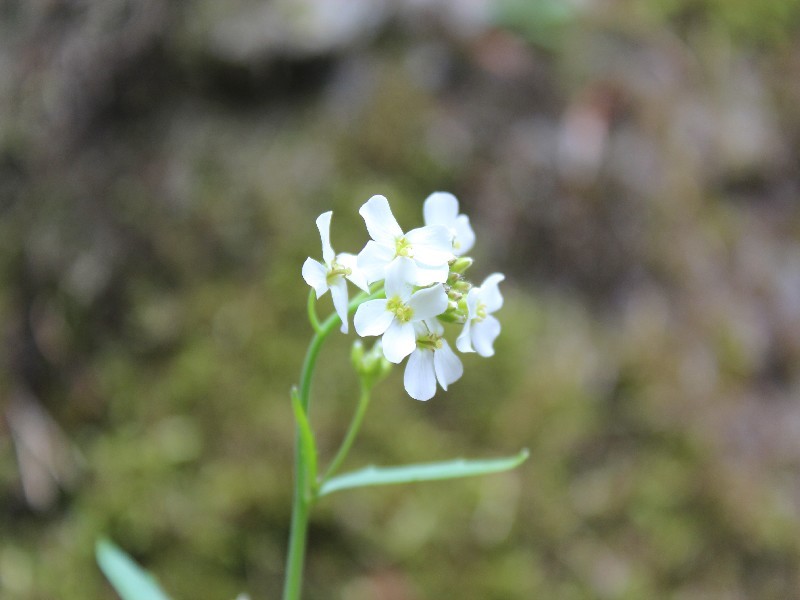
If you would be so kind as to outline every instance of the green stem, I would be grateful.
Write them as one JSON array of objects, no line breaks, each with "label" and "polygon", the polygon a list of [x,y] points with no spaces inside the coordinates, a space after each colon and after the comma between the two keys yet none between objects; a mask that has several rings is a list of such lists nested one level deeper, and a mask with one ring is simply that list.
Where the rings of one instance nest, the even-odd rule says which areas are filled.
[{"label": "green stem", "polygon": [[316,295],[314,290],[312,289],[309,294],[307,305],[307,310],[309,321],[316,334],[319,333],[321,327],[317,316],[316,309]]},{"label": "green stem", "polygon": [[[299,600],[302,586],[302,577],[310,508],[317,497],[308,498],[306,493],[309,488],[307,481],[308,475],[305,470],[299,431],[296,431],[295,454],[295,476],[292,515],[283,596],[283,600]],[[307,416],[310,402],[311,381],[321,347],[327,337],[342,322],[334,311],[321,325],[317,322],[314,301],[310,295],[308,304],[309,308],[309,318],[315,333],[308,347],[301,371],[299,389],[299,400]],[[380,298],[385,293],[382,286],[370,295],[364,292],[355,297],[348,306],[348,314],[353,313],[359,305],[369,300]]]},{"label": "green stem", "polygon": [[354,441],[360,427],[369,404],[371,390],[362,383],[359,401],[357,409],[352,419],[345,437],[339,449],[327,470],[321,480],[320,486],[334,475],[342,465]]},{"label": "green stem", "polygon": [[298,492],[299,471],[303,469],[298,469],[295,488],[291,523],[289,547],[287,557],[287,568],[285,578],[283,596],[283,600],[299,600],[302,583],[302,575],[308,527],[309,504],[302,491]]}]

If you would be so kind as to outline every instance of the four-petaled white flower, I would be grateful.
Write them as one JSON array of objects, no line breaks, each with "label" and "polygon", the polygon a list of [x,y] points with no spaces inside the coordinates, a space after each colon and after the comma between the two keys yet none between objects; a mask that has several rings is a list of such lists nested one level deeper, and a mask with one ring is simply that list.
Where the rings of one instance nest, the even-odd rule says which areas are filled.
[{"label": "four-petaled white flower", "polygon": [[445,283],[449,273],[448,262],[454,258],[451,234],[447,227],[439,225],[424,226],[404,233],[397,222],[392,213],[387,200],[384,196],[377,195],[370,198],[359,210],[366,224],[371,239],[358,256],[358,264],[369,283],[385,279],[387,267],[400,258],[412,259],[417,267],[413,284],[420,286],[425,286],[435,283]]},{"label": "four-petaled white flower", "polygon": [[361,336],[382,336],[382,344],[384,355],[390,362],[397,364],[414,351],[417,345],[414,324],[426,319],[432,319],[445,312],[448,306],[447,295],[441,283],[414,291],[411,282],[415,281],[417,268],[413,261],[406,257],[399,257],[387,267],[384,286],[386,298],[367,301],[359,306],[354,317],[354,325],[357,333]]},{"label": "four-petaled white flower", "polygon": [[408,394],[414,399],[424,401],[428,400],[435,395],[437,382],[446,391],[449,384],[458,380],[463,375],[463,366],[460,360],[443,337],[444,329],[437,319],[432,319],[415,324],[416,342],[416,347],[409,357],[404,374],[404,386]]},{"label": "four-petaled white flower", "polygon": [[448,229],[452,240],[453,253],[457,256],[465,255],[475,244],[475,235],[470,225],[469,218],[463,214],[459,214],[459,202],[453,194],[446,192],[433,192],[425,201],[423,207],[424,222],[426,226],[442,226]]},{"label": "four-petaled white flower", "polygon": [[345,277],[358,287],[365,291],[369,291],[367,282],[357,265],[357,257],[352,254],[344,253],[336,254],[330,243],[330,226],[332,211],[328,211],[319,216],[316,221],[322,244],[322,252],[324,264],[309,257],[302,266],[302,275],[307,284],[313,288],[318,299],[330,289],[335,310],[342,322],[341,329],[343,333],[348,333],[348,292]]},{"label": "four-petaled white flower", "polygon": [[503,298],[497,285],[504,280],[504,274],[494,273],[485,279],[480,287],[474,287],[468,291],[466,300],[468,315],[463,329],[456,342],[457,348],[464,353],[476,351],[481,356],[488,357],[494,354],[493,344],[500,332],[501,326],[498,320],[490,314],[502,308]]}]

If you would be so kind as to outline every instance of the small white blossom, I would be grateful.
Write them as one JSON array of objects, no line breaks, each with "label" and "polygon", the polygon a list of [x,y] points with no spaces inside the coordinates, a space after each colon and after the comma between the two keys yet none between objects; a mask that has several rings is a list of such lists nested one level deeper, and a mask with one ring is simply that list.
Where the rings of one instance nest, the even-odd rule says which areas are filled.
[{"label": "small white blossom", "polygon": [[442,314],[447,308],[449,302],[442,283],[414,291],[411,283],[416,279],[416,266],[410,258],[400,257],[387,267],[384,287],[386,298],[368,301],[359,306],[354,317],[354,326],[360,336],[382,336],[382,345],[384,356],[391,362],[397,364],[414,351],[416,344],[414,324],[425,319],[430,319]]},{"label": "small white blossom", "polygon": [[458,256],[465,255],[475,244],[475,235],[470,225],[469,218],[463,214],[459,214],[459,202],[453,194],[446,192],[433,192],[425,201],[423,207],[424,222],[426,226],[443,226],[447,228],[451,236],[454,254]]},{"label": "small white blossom", "polygon": [[416,342],[416,347],[409,357],[404,374],[404,386],[408,394],[414,399],[424,401],[428,400],[435,395],[437,382],[446,391],[449,384],[458,380],[463,375],[463,366],[460,360],[443,337],[443,327],[435,318],[415,324]]},{"label": "small white blossom", "polygon": [[302,266],[302,275],[307,284],[315,290],[316,297],[320,298],[326,291],[330,290],[335,310],[342,322],[341,329],[343,333],[348,333],[348,292],[345,277],[358,287],[365,291],[369,291],[367,281],[357,265],[357,257],[352,254],[344,253],[336,254],[330,243],[330,225],[332,212],[328,211],[319,216],[316,220],[316,224],[319,231],[322,244],[323,264],[309,257]]},{"label": "small white blossom", "polygon": [[497,285],[506,278],[501,273],[495,273],[486,278],[480,287],[474,287],[468,291],[466,300],[468,315],[463,329],[456,342],[457,348],[463,353],[476,351],[481,356],[488,357],[494,354],[493,344],[500,332],[501,326],[498,320],[490,314],[502,308],[503,298]]},{"label": "small white blossom", "polygon": [[405,257],[412,260],[417,267],[414,284],[421,286],[445,282],[449,273],[448,262],[454,258],[452,250],[452,237],[448,229],[442,226],[427,226],[414,229],[407,233],[403,232],[392,213],[387,200],[384,196],[377,195],[370,198],[359,210],[366,224],[371,239],[358,256],[358,264],[369,283],[384,279],[387,267],[399,258]]}]

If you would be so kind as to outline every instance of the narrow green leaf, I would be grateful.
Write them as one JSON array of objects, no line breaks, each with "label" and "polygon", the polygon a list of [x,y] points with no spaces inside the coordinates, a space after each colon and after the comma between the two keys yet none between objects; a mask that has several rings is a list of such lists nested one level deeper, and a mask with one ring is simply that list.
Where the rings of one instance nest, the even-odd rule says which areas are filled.
[{"label": "narrow green leaf", "polygon": [[96,543],[96,559],[100,568],[119,595],[124,600],[169,600],[169,598],[161,589],[154,578],[140,567],[123,551],[109,540],[101,539]]},{"label": "narrow green leaf", "polygon": [[291,397],[294,414],[300,436],[300,443],[301,453],[306,475],[306,480],[310,486],[316,485],[317,473],[317,453],[313,434],[305,411],[301,403],[298,392],[296,387],[292,388]]},{"label": "narrow green leaf", "polygon": [[319,495],[323,496],[340,490],[368,486],[386,485],[424,481],[440,480],[474,476],[500,472],[512,469],[524,462],[530,454],[526,448],[515,456],[497,459],[481,460],[468,460],[460,459],[443,462],[407,465],[395,467],[369,467],[333,478],[323,483],[320,489]]}]

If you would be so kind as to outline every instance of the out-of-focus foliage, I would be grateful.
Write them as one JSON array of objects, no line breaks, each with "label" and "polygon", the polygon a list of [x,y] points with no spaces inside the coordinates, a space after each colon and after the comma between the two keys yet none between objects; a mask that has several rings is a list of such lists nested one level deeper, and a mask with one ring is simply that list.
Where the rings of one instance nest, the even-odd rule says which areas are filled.
[{"label": "out-of-focus foliage", "polygon": [[557,46],[565,35],[565,27],[571,23],[579,13],[579,9],[576,3],[553,0],[499,0],[492,3],[493,13],[493,21],[496,25],[518,33],[528,42],[551,48]]},{"label": "out-of-focus foliage", "polygon": [[671,25],[681,28],[699,28],[718,32],[750,44],[759,44],[768,46],[790,43],[800,24],[800,4],[797,0],[754,2],[743,0],[654,0],[640,3],[633,1],[626,2],[628,7],[658,24],[667,19]]},{"label": "out-of-focus foliage", "polygon": [[[325,498],[310,530],[307,599],[794,598],[800,581],[800,403],[800,108],[800,57],[796,2],[576,2],[555,36],[533,16],[493,20],[522,4],[455,1],[107,1],[5,2],[0,9],[0,321],[5,349],[0,394],[0,595],[15,600],[108,598],[112,594],[92,560],[95,538],[109,534],[178,598],[278,597],[290,508],[293,420],[289,397],[309,335],[300,265],[319,249],[314,217],[334,209],[333,247],[356,252],[367,238],[356,208],[374,192],[388,195],[401,225],[418,225],[424,196],[437,188],[455,192],[478,232],[477,263],[506,273],[503,330],[493,359],[466,356],[464,379],[424,405],[404,395],[399,369],[379,385],[347,468],[508,454],[529,446],[532,456],[519,471],[470,481],[351,491]],[[337,335],[324,350],[311,415],[323,458],[336,448],[357,399],[357,382],[349,374],[349,340]]]},{"label": "out-of-focus foliage", "polygon": [[103,539],[98,541],[96,548],[96,557],[99,566],[122,600],[170,600],[151,575],[144,571],[122,550],[108,540]]}]

